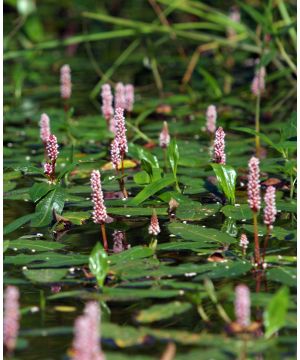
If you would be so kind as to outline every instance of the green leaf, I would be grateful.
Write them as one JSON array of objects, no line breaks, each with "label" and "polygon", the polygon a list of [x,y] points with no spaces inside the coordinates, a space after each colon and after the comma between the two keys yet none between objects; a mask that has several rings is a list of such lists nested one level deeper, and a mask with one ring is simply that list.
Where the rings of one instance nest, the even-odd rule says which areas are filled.
[{"label": "green leaf", "polygon": [[234,205],[235,201],[235,191],[236,179],[237,175],[236,172],[232,166],[214,163],[211,165],[213,169],[218,180],[218,183],[223,191],[228,201],[233,205]]},{"label": "green leaf", "polygon": [[24,249],[33,251],[38,252],[56,250],[64,248],[65,246],[64,244],[52,241],[39,240],[35,240],[23,239],[19,238],[21,239],[10,241],[9,248],[12,249]]},{"label": "green leaf", "polygon": [[30,197],[34,203],[38,201],[44,196],[48,193],[55,188],[55,186],[51,184],[46,183],[42,182],[44,183],[36,183],[30,188],[29,193]]},{"label": "green leaf", "polygon": [[36,206],[36,215],[31,224],[34,227],[42,227],[48,225],[52,221],[53,217],[53,212],[54,210],[57,214],[61,214],[64,206],[65,191],[61,186],[56,186],[54,190],[50,191]]},{"label": "green leaf", "polygon": [[5,226],[3,231],[4,235],[8,234],[14,231],[31,220],[35,218],[36,214],[34,213],[32,214],[28,214],[16,219],[12,222]]},{"label": "green leaf", "polygon": [[176,217],[182,220],[191,221],[198,221],[210,216],[214,214],[219,210],[220,206],[217,204],[211,204],[203,205],[198,203],[194,201],[188,201],[186,202],[182,202],[179,206],[176,211]]},{"label": "green leaf", "polygon": [[227,205],[223,207],[222,208],[221,210],[224,214],[226,216],[236,220],[251,219],[253,216],[251,209],[250,209],[248,204],[242,204],[239,206]]},{"label": "green leaf", "polygon": [[140,204],[147,199],[159,191],[172,184],[176,181],[175,180],[173,176],[168,175],[158,180],[154,181],[148,185],[129,202],[131,206],[136,206]]},{"label": "green leaf", "polygon": [[96,278],[99,287],[103,287],[104,282],[108,272],[109,267],[108,262],[108,256],[106,252],[100,243],[97,243],[93,249],[91,254],[89,258],[89,266],[90,270],[92,273]]},{"label": "green leaf", "polygon": [[26,275],[24,276],[33,282],[42,283],[48,283],[57,282],[61,280],[68,272],[68,269],[53,269],[48,269],[28,270],[23,270],[23,274]]},{"label": "green leaf", "polygon": [[10,240],[7,240],[3,241],[3,253],[5,253],[7,249],[8,249],[10,244]]},{"label": "green leaf", "polygon": [[264,325],[266,330],[265,335],[266,338],[269,338],[280,329],[285,326],[286,322],[286,318],[289,302],[289,291],[288,287],[281,287],[272,298],[269,302],[266,309],[264,313]]},{"label": "green leaf", "polygon": [[225,233],[219,231],[215,229],[202,227],[197,225],[185,224],[177,222],[173,222],[168,225],[168,230],[173,234],[181,237],[186,240],[190,240],[203,243],[203,245],[211,243],[223,244],[225,243],[229,244],[238,242],[237,240]]},{"label": "green leaf", "polygon": [[179,158],[179,153],[178,146],[175,139],[172,139],[167,149],[167,154],[170,165],[175,179],[176,179],[176,186],[178,191],[180,192],[179,186],[178,185],[177,174],[177,170]]},{"label": "green leaf", "polygon": [[297,283],[296,278],[297,280],[297,270],[296,268],[288,267],[276,267],[278,268],[273,268],[268,271],[267,273],[267,277],[269,280],[279,282],[285,285],[292,287],[296,287]]},{"label": "green leaf", "polygon": [[157,321],[168,319],[183,313],[191,309],[192,307],[191,303],[185,302],[174,301],[166,304],[155,305],[145,310],[140,311],[136,318],[137,321],[141,323],[151,323]]}]

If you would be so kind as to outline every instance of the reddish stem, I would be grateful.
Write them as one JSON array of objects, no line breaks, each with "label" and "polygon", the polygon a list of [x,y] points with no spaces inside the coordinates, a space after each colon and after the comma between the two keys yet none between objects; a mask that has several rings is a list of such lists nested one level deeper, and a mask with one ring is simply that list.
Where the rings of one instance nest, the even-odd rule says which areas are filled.
[{"label": "reddish stem", "polygon": [[105,223],[102,223],[101,226],[102,237],[103,241],[103,245],[105,250],[108,251],[108,247],[107,238],[106,234]]}]

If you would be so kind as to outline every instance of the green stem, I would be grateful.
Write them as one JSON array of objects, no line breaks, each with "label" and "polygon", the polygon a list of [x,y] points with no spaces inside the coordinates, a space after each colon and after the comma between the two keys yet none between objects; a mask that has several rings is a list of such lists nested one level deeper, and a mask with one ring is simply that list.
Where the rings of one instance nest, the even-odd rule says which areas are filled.
[{"label": "green stem", "polygon": [[260,251],[258,235],[258,229],[257,214],[255,211],[253,214],[254,236],[254,243],[255,247],[254,249],[255,259],[255,263],[260,264]]},{"label": "green stem", "polygon": [[[255,117],[255,131],[258,133],[260,132],[260,90],[256,98],[256,102]],[[260,139],[258,134],[257,133],[255,136],[256,152],[256,156],[259,157],[260,155]]]}]

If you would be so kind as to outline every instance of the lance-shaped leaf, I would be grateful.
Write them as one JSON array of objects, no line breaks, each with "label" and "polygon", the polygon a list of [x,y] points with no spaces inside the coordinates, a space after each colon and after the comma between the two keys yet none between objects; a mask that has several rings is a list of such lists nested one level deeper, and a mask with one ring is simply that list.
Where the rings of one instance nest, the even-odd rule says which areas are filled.
[{"label": "lance-shaped leaf", "polygon": [[218,181],[218,183],[222,190],[224,194],[230,203],[230,204],[234,204],[235,202],[235,189],[237,173],[232,166],[214,163],[211,165],[214,171]]},{"label": "lance-shaped leaf", "polygon": [[90,270],[92,273],[96,278],[99,287],[103,287],[104,282],[107,274],[109,266],[108,265],[108,257],[106,252],[103,248],[100,243],[97,243],[93,249],[91,254],[89,258],[89,266]]}]

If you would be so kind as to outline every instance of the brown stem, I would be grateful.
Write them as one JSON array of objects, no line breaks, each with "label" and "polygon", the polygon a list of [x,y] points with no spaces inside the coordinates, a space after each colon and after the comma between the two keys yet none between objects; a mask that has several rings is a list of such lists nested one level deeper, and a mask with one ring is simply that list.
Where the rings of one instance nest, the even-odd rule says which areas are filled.
[{"label": "brown stem", "polygon": [[103,245],[105,250],[108,251],[108,247],[107,238],[106,234],[105,223],[102,223],[101,226],[102,237],[103,241]]},{"label": "brown stem", "polygon": [[264,243],[263,254],[263,263],[265,259],[265,255],[267,247],[268,241],[270,237],[271,233],[271,227],[269,226],[267,226],[267,232]]},{"label": "brown stem", "polygon": [[254,240],[255,246],[254,252],[255,256],[255,261],[259,266],[260,264],[260,251],[258,235],[258,227],[257,218],[257,214],[255,211],[253,214],[254,236]]},{"label": "brown stem", "polygon": [[64,100],[64,111],[67,115],[68,109],[69,111],[69,106],[67,100]]}]

